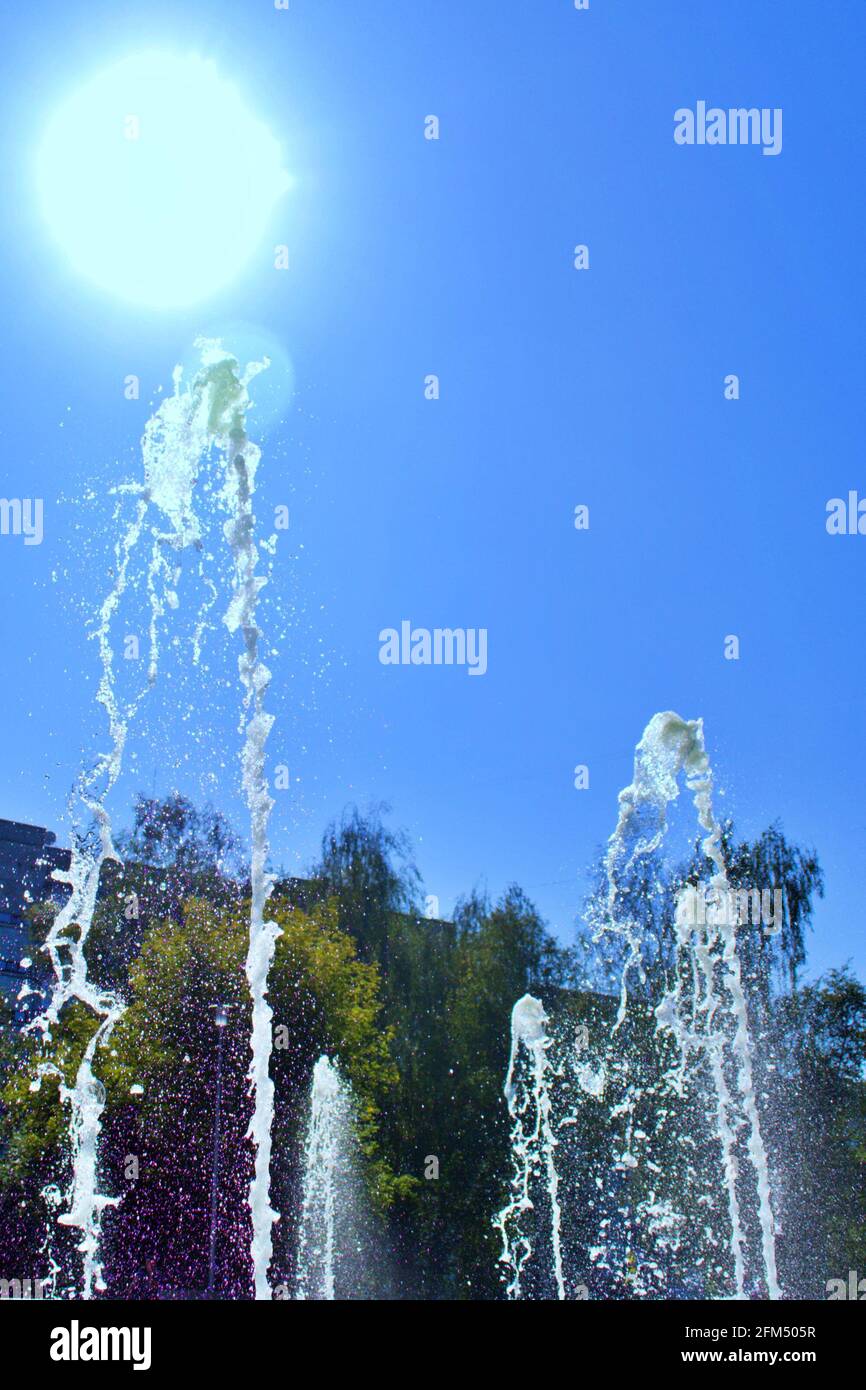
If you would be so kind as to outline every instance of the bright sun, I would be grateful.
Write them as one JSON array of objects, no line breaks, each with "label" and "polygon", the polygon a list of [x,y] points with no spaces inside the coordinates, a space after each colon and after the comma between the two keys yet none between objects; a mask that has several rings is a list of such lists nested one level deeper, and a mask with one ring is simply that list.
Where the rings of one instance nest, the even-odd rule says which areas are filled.
[{"label": "bright sun", "polygon": [[237,90],[204,59],[149,52],[120,61],[75,91],[52,116],[37,156],[39,200],[50,227],[76,269],[104,289],[137,304],[160,309],[189,305],[209,296],[235,278],[261,242],[276,198],[289,186],[276,140],[245,106]]}]

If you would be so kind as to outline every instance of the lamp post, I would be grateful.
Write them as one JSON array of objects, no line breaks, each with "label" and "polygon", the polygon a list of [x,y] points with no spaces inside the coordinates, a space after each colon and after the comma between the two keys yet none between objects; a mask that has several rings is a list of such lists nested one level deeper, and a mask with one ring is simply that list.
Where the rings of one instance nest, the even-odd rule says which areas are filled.
[{"label": "lamp post", "polygon": [[222,1083],[223,1035],[228,1021],[226,1009],[220,1004],[216,1009],[214,1022],[217,1030],[217,1078],[214,1123],[210,1218],[209,1263],[207,1294],[210,1299],[215,1296],[216,1272],[217,1212],[219,1184]]}]

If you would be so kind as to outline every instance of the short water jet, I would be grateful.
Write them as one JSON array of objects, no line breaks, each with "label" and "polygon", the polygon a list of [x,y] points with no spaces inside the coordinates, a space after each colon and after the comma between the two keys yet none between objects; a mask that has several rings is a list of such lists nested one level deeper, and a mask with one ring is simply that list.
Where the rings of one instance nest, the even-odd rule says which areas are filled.
[{"label": "short water jet", "polygon": [[533,1254],[533,1242],[526,1228],[528,1214],[535,1211],[542,1186],[549,1206],[552,1270],[558,1299],[565,1299],[561,1241],[561,1215],[555,1153],[557,1145],[552,1117],[551,1088],[554,1077],[549,1052],[551,1042],[547,1030],[548,1018],[540,1001],[527,993],[513,1007],[511,1023],[511,1050],[504,1092],[512,1125],[510,1138],[513,1170],[509,1200],[493,1221],[503,1241],[500,1260],[508,1272],[506,1291],[508,1299],[522,1298],[524,1269]]},{"label": "short water jet", "polygon": [[351,1168],[353,1141],[351,1092],[334,1064],[323,1054],[315,1064],[311,1086],[310,1109],[304,1146],[303,1180],[297,1275],[297,1298],[303,1300],[316,1299],[330,1301],[335,1300],[337,1283],[350,1225],[351,1197]]}]

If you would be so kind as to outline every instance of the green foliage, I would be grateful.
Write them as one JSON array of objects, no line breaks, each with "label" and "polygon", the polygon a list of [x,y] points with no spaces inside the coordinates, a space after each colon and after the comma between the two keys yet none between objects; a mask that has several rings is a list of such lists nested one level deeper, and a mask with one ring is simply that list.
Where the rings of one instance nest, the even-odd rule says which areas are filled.
[{"label": "green foliage", "polygon": [[[106,1089],[109,1109],[135,1104],[150,1127],[165,1132],[177,1127],[181,1105],[185,1125],[209,1127],[212,1097],[194,1086],[190,1095],[177,1078],[207,1075],[213,1059],[215,1005],[228,1006],[238,1038],[249,1034],[249,1008],[244,970],[248,933],[247,918],[198,899],[185,904],[182,923],[162,922],[150,927],[129,973],[130,1003],[96,1065]],[[377,1134],[381,1099],[398,1079],[390,1053],[391,1033],[381,1027],[378,968],[359,961],[352,940],[337,928],[335,907],[321,904],[309,916],[275,899],[269,906],[269,917],[281,927],[268,991],[276,1026],[284,1022],[296,1065],[301,1042],[310,1067],[319,1049],[337,1058],[358,1099],[360,1143],[374,1173],[374,1185],[379,1201],[385,1206],[412,1185],[393,1173],[381,1155]],[[59,1095],[60,1078],[70,1087],[95,1023],[87,1010],[77,1004],[66,1010],[44,1052],[33,1044],[5,1084],[1,1099],[8,1146],[2,1170],[7,1181],[56,1146],[66,1126]],[[274,1074],[280,1075],[282,1055],[274,1052]],[[39,1065],[46,1071],[37,1089],[33,1089]]]},{"label": "green foliage", "polygon": [[844,1277],[848,1269],[866,1267],[866,988],[846,970],[836,970],[778,1001],[773,1016],[772,1047],[779,1069],[770,1116],[774,1139],[785,1156],[783,1171],[787,1221],[783,1221],[783,1257],[789,1270],[788,1284],[806,1296],[820,1296],[828,1277]]},{"label": "green foliage", "polygon": [[[496,1266],[499,1251],[492,1226],[492,1215],[501,1204],[509,1173],[507,1113],[502,1093],[509,1051],[510,1017],[515,1000],[528,990],[546,996],[564,988],[570,980],[571,955],[553,940],[533,906],[519,888],[512,885],[494,907],[475,895],[458,909],[453,925],[412,917],[391,915],[385,993],[387,1016],[393,1028],[400,1081],[387,1117],[386,1132],[399,1168],[417,1175],[421,1181],[413,1202],[398,1215],[398,1246],[437,1253],[435,1260],[418,1260],[403,1274],[420,1296],[491,1298],[500,1292]],[[438,1161],[438,1177],[424,1176],[429,1158]]]},{"label": "green foliage", "polygon": [[[356,1096],[359,1147],[372,1208],[388,1222],[398,1290],[409,1297],[493,1298],[501,1295],[492,1215],[503,1203],[509,1176],[508,1117],[502,1093],[513,1004],[527,991],[541,998],[553,1022],[560,1057],[574,1057],[575,1036],[588,1028],[588,1062],[608,1056],[621,966],[612,937],[583,942],[585,960],[555,940],[524,892],[512,885],[494,905],[476,894],[459,905],[453,922],[430,921],[418,915],[419,879],[405,837],[386,829],[378,809],[366,818],[354,809],[327,830],[311,879],[281,883],[267,910],[281,928],[269,981],[275,1043],[271,1069],[276,1096],[271,1200],[284,1215],[276,1229],[275,1268],[290,1280],[301,1144],[312,1068],[321,1052],[336,1060]],[[95,1064],[106,1087],[106,1191],[120,1189],[124,1153],[146,1153],[148,1160],[120,1212],[139,1201],[149,1211],[206,1204],[214,1108],[215,1008],[227,1007],[223,1062],[225,1136],[237,1182],[229,1204],[242,1213],[250,1104],[248,1085],[250,1008],[245,976],[249,911],[234,838],[221,819],[176,797],[163,804],[140,798],[121,867],[106,867],[87,949],[92,976],[128,999],[128,1008]],[[739,939],[754,1035],[756,1088],[781,1207],[780,1261],[787,1289],[819,1298],[826,1278],[866,1265],[866,990],[845,970],[800,986],[807,934],[824,883],[816,856],[789,844],[777,825],[752,842],[739,842],[728,825],[724,837],[732,885],[784,890],[784,920],[775,937],[744,927]],[[701,1248],[703,1223],[684,1226],[656,1265],[657,1278],[685,1282],[691,1272],[704,1292],[726,1293],[725,1206],[712,1119],[700,1094],[677,1093],[677,1058],[670,1033],[659,1034],[655,1012],[675,969],[673,906],[678,884],[706,875],[701,856],[671,872],[657,856],[639,862],[621,900],[645,942],[642,969],[629,976],[630,1007],[602,1101],[580,1089],[566,1065],[560,1090],[573,1114],[559,1134],[563,1198],[574,1217],[567,1236],[577,1250],[594,1245],[601,1220],[611,1220],[633,1265],[649,1245],[645,1217],[666,1190],[700,1193],[704,1220],[722,1233],[718,1258]],[[70,1086],[97,1021],[77,1004],[65,1010],[45,1047],[0,1028],[0,1181],[19,1212],[59,1164],[68,1118],[60,1101],[60,1085]],[[626,1088],[635,1096],[633,1124],[652,1136],[653,1162],[613,1178],[610,1107]],[[39,907],[30,914],[35,944],[43,938],[52,913]],[[596,928],[605,902],[599,894],[587,917]]]},{"label": "green foliage", "polygon": [[313,868],[313,877],[324,897],[333,897],[338,904],[340,926],[354,935],[364,958],[376,960],[387,968],[390,943],[389,920],[393,912],[415,910],[420,879],[410,854],[408,840],[404,834],[391,831],[383,824],[382,816],[388,807],[373,808],[365,817],[354,807],[345,812],[340,823],[331,823],[323,836],[320,862]]},{"label": "green foliage", "polygon": [[117,837],[117,848],[124,860],[132,860],[156,869],[171,869],[174,875],[223,875],[239,871],[242,866],[240,841],[222,815],[210,808],[199,810],[186,798],[176,793],[163,800],[138,796],[135,801],[132,828]]},{"label": "green foliage", "polygon": [[743,968],[755,985],[767,995],[774,984],[779,988],[795,991],[807,953],[806,933],[811,927],[815,899],[824,896],[824,878],[816,854],[790,844],[776,822],[751,843],[732,843],[733,829],[727,826],[726,850],[728,855],[730,881],[733,887],[759,887],[765,890],[782,890],[783,919],[776,933],[754,932],[742,940]]},{"label": "green foliage", "polygon": [[6,1186],[19,1179],[48,1153],[58,1148],[66,1132],[67,1121],[61,1098],[61,1087],[73,1087],[78,1068],[94,1030],[93,1018],[88,1009],[77,1003],[66,1010],[60,1022],[54,1025],[47,1047],[43,1048],[32,1038],[19,1043],[14,1065],[8,1060],[3,1069],[0,1096],[0,1186]]}]

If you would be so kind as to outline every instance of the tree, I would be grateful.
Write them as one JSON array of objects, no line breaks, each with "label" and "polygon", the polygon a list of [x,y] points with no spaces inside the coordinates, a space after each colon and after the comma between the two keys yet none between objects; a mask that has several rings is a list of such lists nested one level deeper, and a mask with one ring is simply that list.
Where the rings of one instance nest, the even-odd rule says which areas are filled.
[{"label": "tree", "polygon": [[781,890],[782,919],[771,936],[765,931],[746,933],[743,942],[746,974],[766,994],[773,988],[796,992],[799,973],[806,960],[807,950],[806,934],[812,923],[815,899],[824,896],[823,873],[814,850],[805,850],[788,842],[778,822],[774,823],[753,842],[734,843],[732,825],[726,827],[726,848],[729,866],[729,878],[733,887],[756,888],[772,893]]},{"label": "tree", "polygon": [[161,800],[138,795],[134,805],[132,829],[117,836],[117,847],[122,857],[155,868],[170,869],[176,874],[195,878],[205,875],[238,878],[244,871],[241,841],[221,814],[208,807],[200,811],[185,797],[176,792]]},{"label": "tree", "polygon": [[515,1001],[528,990],[552,1001],[571,985],[571,954],[556,944],[530,900],[513,884],[495,906],[475,894],[458,906],[453,927],[425,921],[405,922],[392,931],[390,956],[393,991],[388,994],[389,1018],[394,1024],[400,1082],[392,1102],[389,1130],[401,1170],[423,1175],[428,1160],[435,1160],[435,1178],[425,1177],[411,1207],[400,1212],[399,1243],[417,1251],[436,1251],[436,1259],[415,1260],[415,1294],[422,1297],[495,1298],[501,1291],[496,1267],[499,1251],[491,1220],[502,1203],[509,1176],[508,1119],[503,1093],[510,1043],[510,1017]]},{"label": "tree", "polygon": [[[130,965],[139,953],[147,928],[155,922],[182,921],[185,901],[197,897],[223,907],[233,906],[239,911],[244,891],[249,892],[239,838],[220,814],[209,808],[200,811],[186,798],[176,792],[161,801],[138,794],[134,803],[132,829],[117,834],[116,847],[121,861],[106,861],[101,869],[99,894],[88,936],[87,957],[90,976],[102,987],[124,996],[127,991]],[[42,940],[56,909],[53,904],[43,904],[33,913],[36,938]]]},{"label": "tree", "polygon": [[781,1241],[780,1252],[786,1290],[795,1297],[824,1298],[828,1278],[847,1277],[847,1270],[866,1268],[866,988],[846,969],[829,971],[824,977],[780,999],[774,1011],[772,1040],[775,1065],[770,1118],[773,1145],[778,1155]]},{"label": "tree", "polygon": [[[713,1111],[714,1088],[705,1053],[693,1048],[685,1071],[669,1030],[660,1027],[656,1010],[678,985],[687,1010],[696,1006],[699,1028],[709,1028],[717,1041],[732,1035],[732,1017],[723,1007],[730,981],[720,962],[720,948],[709,929],[707,963],[718,998],[708,1013],[706,985],[693,973],[694,952],[677,946],[676,902],[683,885],[708,885],[712,869],[699,840],[685,865],[669,866],[660,849],[635,859],[617,888],[617,933],[611,929],[603,863],[598,870],[598,885],[588,907],[583,946],[588,960],[603,958],[593,977],[601,988],[617,994],[625,968],[629,1009],[620,1029],[611,1037],[605,1065],[610,1081],[621,1080],[621,1096],[611,1087],[612,1110],[622,1116],[619,1148],[635,1149],[628,1134],[641,1136],[639,1159],[618,1202],[617,1222],[633,1226],[633,1258],[644,1259],[653,1276],[685,1288],[690,1271],[707,1291],[727,1292],[725,1247],[730,1231],[721,1181],[721,1153]],[[806,935],[816,897],[823,894],[823,876],[815,853],[790,844],[776,824],[752,842],[737,840],[730,821],[723,827],[722,844],[731,888],[781,893],[782,916],[771,933],[762,922],[742,921],[735,929],[750,1028],[753,1084],[778,1207],[784,1205],[804,1236],[808,1225],[793,1213],[803,1208],[789,1197],[794,1167],[815,1169],[834,1148],[829,1128],[803,1123],[795,1163],[790,1117],[808,1091],[800,1064],[794,1061],[808,1023],[796,982],[806,957]],[[758,1203],[750,1186],[737,1179],[737,1192],[747,1249],[759,1250]],[[734,1164],[741,1177],[751,1163],[742,1129],[735,1135]],[[850,1122],[856,1114],[856,1099],[849,1088],[835,1098]],[[737,1066],[728,1049],[723,1055],[728,1087],[737,1084]],[[834,1193],[841,1167],[836,1159],[831,1189]],[[802,1273],[788,1272],[804,1288]],[[781,1033],[777,1019],[788,1020]],[[702,1241],[701,1230],[714,1233]],[[700,1210],[701,1223],[690,1219]]]},{"label": "tree", "polygon": [[[225,1031],[223,1069],[223,1171],[220,1216],[220,1289],[241,1297],[249,1292],[249,1222],[246,1202],[252,1158],[247,1132],[251,1111],[247,1080],[250,1013],[244,970],[248,915],[195,898],[184,905],[181,922],[165,921],[150,926],[129,974],[130,1004],[96,1065],[107,1094],[100,1189],[123,1199],[105,1218],[106,1274],[112,1292],[130,1291],[145,1264],[150,1264],[163,1286],[192,1291],[205,1285],[216,1048],[213,1008],[227,1005],[230,1022]],[[354,1091],[371,1205],[381,1213],[408,1187],[387,1163],[378,1139],[380,1106],[396,1079],[389,1031],[381,1025],[378,969],[359,960],[352,940],[338,928],[335,908],[322,904],[309,915],[273,899],[268,914],[281,927],[270,982],[276,1044],[271,1068],[277,1096],[271,1192],[284,1217],[277,1227],[273,1279],[291,1285],[294,1278],[294,1225],[298,1202],[298,1154],[312,1068],[321,1051],[336,1059]],[[30,1064],[8,1078],[2,1097],[7,1153],[3,1174],[6,1183],[51,1169],[62,1186],[68,1178],[63,1141],[67,1121],[59,1097],[59,1080],[70,1084],[93,1025],[86,1011],[77,1006],[65,1012],[47,1055],[31,1051]],[[31,1088],[36,1066],[57,1068],[43,1075],[38,1091]],[[73,1254],[65,1251],[66,1277],[74,1277]]]},{"label": "tree", "polygon": [[337,901],[340,926],[356,937],[363,958],[378,960],[383,967],[387,964],[389,915],[396,912],[416,911],[420,877],[412,859],[407,835],[387,829],[381,820],[388,808],[381,804],[362,816],[357,807],[347,808],[339,824],[333,821],[323,835],[321,857],[312,872],[324,897],[332,897]]}]

